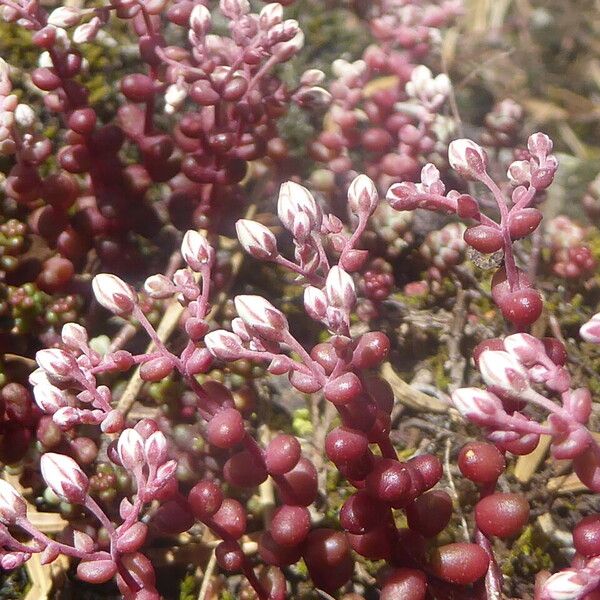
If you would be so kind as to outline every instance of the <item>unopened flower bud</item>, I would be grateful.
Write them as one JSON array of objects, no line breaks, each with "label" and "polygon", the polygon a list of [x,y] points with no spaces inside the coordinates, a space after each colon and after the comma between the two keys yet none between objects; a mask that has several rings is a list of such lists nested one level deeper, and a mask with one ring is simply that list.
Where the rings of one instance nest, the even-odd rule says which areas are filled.
[{"label": "unopened flower bud", "polygon": [[581,577],[578,571],[571,569],[567,569],[551,575],[544,583],[542,590],[542,594],[541,598],[544,600],[580,600],[584,591],[585,582]]},{"label": "unopened flower bud", "polygon": [[200,271],[206,265],[211,264],[214,257],[214,251],[204,236],[198,232],[193,230],[188,230],[184,236],[181,247],[181,252],[184,259],[191,268],[196,271]]},{"label": "unopened flower bud", "polygon": [[234,303],[239,316],[245,322],[247,326],[256,331],[263,337],[273,341],[281,341],[289,328],[287,320],[283,313],[277,309],[265,299],[259,296],[247,295],[243,295],[234,297]]},{"label": "unopened flower bud", "polygon": [[531,366],[540,362],[540,358],[546,354],[543,342],[529,334],[522,333],[507,336],[504,340],[504,348],[520,362],[524,365]]},{"label": "unopened flower bud", "polygon": [[531,166],[529,161],[522,160],[518,161],[515,161],[510,164],[507,172],[507,176],[510,182],[514,185],[525,185],[529,183],[531,179]]},{"label": "unopened flower bud", "polygon": [[47,453],[42,455],[40,461],[40,465],[42,476],[46,483],[58,497],[68,502],[80,504],[84,503],[89,487],[89,481],[85,474],[73,459],[67,456],[54,453]]},{"label": "unopened flower bud", "polygon": [[144,441],[140,434],[134,429],[130,428],[124,430],[120,435],[117,446],[118,453],[122,464],[125,469],[132,471],[140,467],[144,464]]},{"label": "unopened flower bud", "polygon": [[274,2],[265,5],[261,10],[259,14],[259,24],[262,30],[267,30],[277,24],[282,22],[283,18],[283,6],[279,3]]},{"label": "unopened flower bud", "polygon": [[210,30],[212,21],[210,12],[207,7],[201,4],[196,4],[190,14],[190,20],[189,18],[190,25],[196,35],[202,37]]},{"label": "unopened flower bud", "polygon": [[325,318],[328,305],[327,298],[323,291],[313,286],[309,286],[305,288],[304,295],[304,306],[307,313],[310,317],[318,321],[319,321]]},{"label": "unopened flower bud", "polygon": [[157,466],[163,464],[167,457],[167,441],[165,436],[161,431],[156,431],[147,438],[144,444],[144,452],[147,464]]},{"label": "unopened flower bud", "polygon": [[482,426],[490,426],[496,423],[498,415],[504,413],[504,410],[500,399],[492,393],[476,388],[461,388],[452,393],[452,402],[455,408],[466,418],[476,424]]},{"label": "unopened flower bud", "polygon": [[600,344],[600,313],[597,313],[586,323],[580,328],[579,332],[582,338],[586,341],[591,343]]},{"label": "unopened flower bud", "polygon": [[78,24],[81,18],[80,11],[72,7],[63,6],[56,9],[48,16],[47,23],[56,27],[61,28],[70,27]]},{"label": "unopened flower bud", "polygon": [[305,187],[290,181],[283,183],[280,189],[277,208],[279,218],[286,229],[293,232],[295,218],[298,213],[305,213],[308,217],[311,229],[316,229],[320,228],[322,220],[322,212],[311,193]]},{"label": "unopened flower bud", "polygon": [[149,296],[155,299],[163,299],[171,297],[175,290],[173,284],[169,278],[161,274],[157,274],[147,278],[144,284],[144,289]]},{"label": "unopened flower bud", "polygon": [[512,355],[504,351],[494,351],[486,350],[481,355],[479,359],[479,369],[483,378],[487,385],[496,387],[514,396],[518,396],[526,391],[530,388],[527,371]]},{"label": "unopened flower bud", "polygon": [[21,517],[25,517],[27,513],[25,499],[17,492],[13,486],[3,479],[0,479],[0,523],[8,526],[14,524],[17,518]]},{"label": "unopened flower bud", "polygon": [[77,44],[89,43],[95,40],[101,28],[102,24],[101,20],[97,17],[93,17],[89,22],[79,25],[74,31],[72,37],[73,41]]},{"label": "unopened flower bud", "polygon": [[238,360],[242,356],[244,349],[241,338],[236,334],[223,330],[217,330],[207,334],[204,339],[206,346],[212,355],[219,360],[228,361]]},{"label": "unopened flower bud", "polygon": [[250,10],[250,5],[248,0],[220,0],[220,9],[223,14],[230,19],[238,19],[243,15],[247,14]]},{"label": "unopened flower bud", "polygon": [[365,175],[358,175],[352,182],[349,187],[348,194],[348,198],[350,209],[355,213],[365,213],[371,216],[377,207],[379,199],[377,189],[375,185],[371,179]]},{"label": "unopened flower bud", "polygon": [[467,139],[459,139],[450,143],[448,150],[448,156],[451,167],[461,175],[470,179],[477,179],[484,174],[487,168],[487,155],[484,149],[471,140]]},{"label": "unopened flower bud", "polygon": [[61,330],[61,338],[64,344],[75,350],[79,350],[82,346],[86,346],[88,341],[88,335],[86,329],[82,326],[76,323],[66,323]]},{"label": "unopened flower bud", "polygon": [[258,259],[274,259],[278,254],[277,243],[274,234],[266,227],[258,222],[246,219],[241,219],[236,222],[236,232],[241,245],[249,254]]},{"label": "unopened flower bud", "polygon": [[132,310],[137,300],[137,295],[131,287],[115,275],[109,274],[99,274],[94,277],[92,281],[92,287],[95,298],[106,309],[118,315],[126,314]]},{"label": "unopened flower bud", "polygon": [[62,378],[68,377],[75,365],[75,362],[71,356],[66,352],[62,350],[53,348],[41,350],[36,353],[36,361],[41,368],[51,377]]},{"label": "unopened flower bud", "polygon": [[58,388],[50,384],[40,384],[33,387],[34,398],[36,403],[42,411],[48,414],[53,414],[58,410],[67,404],[64,398],[64,393]]},{"label": "unopened flower bud", "polygon": [[31,128],[34,124],[36,120],[36,116],[34,111],[29,105],[25,104],[19,104],[16,108],[14,113],[16,122],[19,126],[27,129]]},{"label": "unopened flower bud", "polygon": [[553,142],[545,133],[538,132],[531,135],[528,139],[527,146],[530,153],[537,157],[546,157],[552,150],[553,146]]},{"label": "unopened flower bud", "polygon": [[326,281],[325,292],[329,305],[338,308],[343,308],[349,310],[353,307],[356,301],[356,294],[354,282],[352,276],[338,266],[333,266],[328,274]]}]

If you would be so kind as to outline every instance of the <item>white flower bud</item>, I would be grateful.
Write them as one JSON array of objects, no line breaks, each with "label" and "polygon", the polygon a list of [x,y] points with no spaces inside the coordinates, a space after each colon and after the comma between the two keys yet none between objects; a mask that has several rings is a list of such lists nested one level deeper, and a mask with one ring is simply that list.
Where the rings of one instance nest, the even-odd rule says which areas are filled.
[{"label": "white flower bud", "polygon": [[38,66],[41,68],[53,68],[54,65],[50,55],[48,51],[43,51],[40,55],[38,59]]},{"label": "white flower bud", "polygon": [[195,230],[188,230],[184,236],[181,247],[181,252],[184,259],[191,268],[196,271],[200,271],[206,265],[211,264],[214,257],[214,251],[204,236]]},{"label": "white flower bud", "polygon": [[147,464],[157,466],[164,463],[167,457],[167,441],[165,436],[161,431],[156,431],[147,438],[144,444],[144,452]]},{"label": "white flower bud", "polygon": [[64,393],[58,388],[48,383],[49,384],[41,384],[34,386],[33,390],[34,398],[36,403],[42,411],[48,414],[53,414],[61,408],[67,405],[67,401],[64,397]]},{"label": "white flower bud", "polygon": [[523,366],[510,353],[503,351],[499,351],[485,350],[479,358],[479,369],[484,380],[488,386],[494,386],[513,396],[518,396],[530,389],[529,378],[527,372]]},{"label": "white flower bud", "polygon": [[71,356],[65,351],[58,349],[46,349],[36,352],[36,361],[41,368],[51,377],[62,378],[68,377],[75,366],[75,362]]},{"label": "white flower bud", "polygon": [[283,18],[283,6],[279,3],[269,3],[263,7],[259,14],[259,24],[262,30],[267,30],[277,24],[282,22]]},{"label": "white flower bud", "polygon": [[329,305],[338,308],[342,308],[349,310],[353,307],[356,301],[356,294],[354,282],[352,276],[338,266],[335,266],[330,269],[326,279],[325,292]]},{"label": "white flower bud", "polygon": [[188,91],[186,86],[175,83],[168,87],[165,93],[165,110],[168,114],[172,114],[182,106],[187,96]]},{"label": "white flower bud", "polygon": [[117,445],[117,451],[122,464],[125,469],[132,471],[142,466],[145,462],[144,449],[144,441],[140,434],[135,429],[129,428],[123,431],[119,437]]},{"label": "white flower bud", "polygon": [[523,333],[509,335],[504,340],[504,348],[521,363],[527,366],[531,366],[541,361],[539,357],[544,357],[546,353],[544,345],[540,340],[529,334]]},{"label": "white flower bud", "polygon": [[220,9],[223,14],[230,19],[238,19],[242,16],[250,12],[250,5],[248,0],[220,0]]},{"label": "white flower bud", "polygon": [[48,16],[47,24],[61,28],[70,27],[78,24],[81,18],[80,11],[72,7],[63,6],[56,9]]},{"label": "white flower bud", "polygon": [[86,329],[82,326],[76,323],[66,323],[61,330],[61,338],[64,344],[73,349],[77,350],[84,346],[86,346],[88,342],[88,335]]},{"label": "white flower bud", "polygon": [[582,325],[579,331],[581,336],[585,341],[596,344],[600,343],[600,313],[596,313],[586,324]]},{"label": "white flower bud", "polygon": [[204,339],[204,343],[211,354],[217,359],[225,361],[231,361],[239,359],[242,355],[244,351],[241,338],[234,333],[223,330],[217,330],[207,334]]},{"label": "white flower bud", "polygon": [[131,311],[137,301],[137,295],[131,287],[115,275],[109,274],[99,274],[94,277],[92,281],[92,287],[95,298],[106,309],[118,315],[127,313]]},{"label": "white flower bud", "polygon": [[236,222],[236,232],[241,245],[249,254],[258,259],[274,259],[278,254],[277,243],[274,234],[265,226],[257,222],[246,219],[241,219]]},{"label": "white flower bud", "polygon": [[311,193],[304,187],[291,181],[283,183],[280,189],[277,208],[279,218],[286,229],[293,232],[295,216],[299,213],[305,213],[309,220],[311,229],[316,230],[320,228],[322,220],[322,212]]},{"label": "white flower bud", "polygon": [[323,291],[313,286],[308,286],[304,292],[304,306],[308,315],[315,320],[319,321],[325,318],[328,306],[327,297]]},{"label": "white flower bud", "polygon": [[19,517],[26,517],[27,512],[25,500],[10,483],[0,478],[0,523],[8,526],[14,524]]},{"label": "white flower bud", "polygon": [[462,388],[453,392],[451,397],[454,407],[460,412],[462,416],[476,424],[482,426],[494,425],[498,415],[504,413],[504,410],[500,399],[490,392],[476,388]]},{"label": "white flower bud", "polygon": [[102,24],[101,20],[97,17],[93,17],[89,22],[79,25],[74,31],[72,37],[73,41],[77,44],[89,43],[95,40],[101,28]]},{"label": "white flower bud", "polygon": [[144,284],[144,289],[149,296],[155,299],[164,299],[173,295],[175,289],[170,279],[161,274],[157,274],[147,278]]},{"label": "white flower bud", "polygon": [[379,199],[377,189],[373,181],[365,175],[360,174],[351,183],[348,190],[348,199],[351,210],[355,213],[365,213],[371,216],[377,207]]},{"label": "white flower bud", "polygon": [[189,21],[192,29],[197,36],[204,36],[210,30],[212,23],[211,14],[207,7],[201,4],[196,4],[191,12]]},{"label": "white flower bud", "polygon": [[471,140],[467,139],[459,139],[450,143],[448,150],[448,156],[451,167],[461,175],[470,179],[476,179],[486,171],[487,167],[487,155],[484,149]]},{"label": "white flower bud", "polygon": [[574,569],[566,569],[550,576],[543,584],[542,598],[545,600],[580,600],[584,591],[585,583],[581,578],[579,573]]},{"label": "white flower bud", "polygon": [[287,320],[283,313],[262,297],[253,295],[242,295],[234,297],[234,303],[239,316],[245,323],[250,328],[254,330],[260,335],[265,338],[274,341],[282,341],[284,334],[289,328]]},{"label": "white flower bud", "polygon": [[529,183],[531,179],[531,166],[529,161],[522,160],[518,161],[515,161],[510,164],[507,171],[507,176],[512,185],[524,185]]},{"label": "white flower bud", "polygon": [[72,503],[82,504],[85,500],[89,486],[89,480],[85,474],[73,459],[67,456],[54,453],[44,453],[40,460],[40,466],[43,479],[53,492],[63,500]]},{"label": "white flower bud", "polygon": [[553,141],[545,134],[537,131],[528,138],[527,146],[530,153],[536,157],[545,156],[551,152],[553,148]]},{"label": "white flower bud", "polygon": [[17,106],[14,113],[16,123],[21,127],[28,129],[34,125],[36,121],[36,116],[34,111],[29,105],[20,103]]}]

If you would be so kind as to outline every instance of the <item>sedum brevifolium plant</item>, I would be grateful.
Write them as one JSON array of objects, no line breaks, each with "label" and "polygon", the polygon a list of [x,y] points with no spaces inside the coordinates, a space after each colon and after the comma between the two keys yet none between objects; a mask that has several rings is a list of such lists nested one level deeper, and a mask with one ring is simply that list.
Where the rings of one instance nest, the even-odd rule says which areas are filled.
[{"label": "sedum brevifolium plant", "polygon": [[[47,6],[34,0],[0,0],[3,20],[28,32],[40,59],[28,77],[0,61],[0,151],[9,166],[3,189],[11,218],[0,224],[1,257],[18,319],[14,333],[45,326],[32,344],[38,368],[29,375],[30,390],[15,382],[1,388],[2,459],[11,465],[24,457],[45,506],[58,504],[71,523],[52,538],[34,523],[28,494],[0,478],[0,568],[17,570],[35,555],[46,565],[62,554],[74,560],[77,579],[94,585],[114,581],[125,599],[152,600],[163,594],[151,551],[189,538],[214,550],[214,562],[240,597],[267,600],[301,597],[299,580],[321,593],[356,600],[378,594],[382,600],[501,600],[507,583],[497,541],[515,539],[531,521],[529,499],[507,486],[505,475],[511,455],[527,455],[547,436],[553,459],[571,461],[576,474],[592,493],[600,493],[600,449],[592,431],[592,392],[577,385],[558,326],[545,338],[534,325],[543,313],[545,290],[536,272],[544,244],[549,269],[567,285],[592,276],[597,263],[585,229],[564,215],[555,218],[542,230],[541,206],[559,165],[549,136],[536,132],[518,149],[524,110],[512,100],[499,101],[485,118],[484,147],[470,139],[455,139],[454,92],[448,75],[435,65],[442,32],[464,9],[459,1],[379,0],[367,8],[372,41],[359,60],[335,60],[330,84],[319,69],[307,69],[294,84],[285,83],[282,68],[300,52],[305,39],[297,21],[284,18],[288,2],[259,4],[245,0],[112,0],[107,6]],[[395,357],[396,333],[386,311],[403,279],[398,275],[412,245],[425,267],[425,278],[404,285],[405,298],[455,293],[443,287],[448,281],[473,284],[487,301],[481,268],[493,268],[490,299],[505,320],[507,335],[482,341],[471,353],[476,370],[471,387],[451,386],[447,402],[487,440],[467,442],[456,458],[458,471],[476,493],[467,527],[460,495],[440,483],[454,469],[423,447],[410,457],[400,450],[396,431],[404,420],[384,366]],[[310,158],[325,165],[310,178],[330,201],[304,187],[297,172],[279,188],[276,215],[238,217],[255,190],[276,191],[269,174],[291,170],[278,124],[290,105],[327,110],[322,131],[307,143]],[[575,554],[568,569],[537,574],[534,600],[595,600],[600,590],[600,515],[589,514],[572,531]],[[136,68],[119,74],[117,108],[95,105],[87,85],[86,51],[109,43],[115,21],[135,40]],[[233,224],[252,271],[220,315],[228,255],[217,236]],[[295,406],[307,398],[314,414],[309,426],[296,410],[292,429],[280,426],[268,408],[256,407],[255,375],[277,390],[278,402]],[[123,404],[125,379],[140,380],[163,405],[148,416]],[[168,340],[154,313],[179,308],[178,333]],[[600,315],[580,328],[583,341],[600,344]],[[175,251],[167,266],[147,256],[147,243]],[[419,232],[414,224],[430,211],[450,217]],[[261,292],[252,275],[284,280],[284,287]],[[17,83],[41,95],[42,114],[29,104]],[[590,215],[598,213],[593,184],[583,204]],[[59,134],[46,135],[47,115],[55,116]],[[139,329],[152,343],[146,353],[139,350]],[[101,339],[116,324],[123,326],[113,341]],[[25,257],[44,242],[43,259]],[[141,275],[152,274],[139,289],[129,284]],[[265,496],[264,506],[257,513],[252,503]],[[495,174],[508,167],[506,182]]]}]

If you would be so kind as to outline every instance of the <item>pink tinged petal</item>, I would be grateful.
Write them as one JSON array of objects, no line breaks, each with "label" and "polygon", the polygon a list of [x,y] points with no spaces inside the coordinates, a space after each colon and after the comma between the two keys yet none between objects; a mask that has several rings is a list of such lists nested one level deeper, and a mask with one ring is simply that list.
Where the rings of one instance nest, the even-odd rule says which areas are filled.
[{"label": "pink tinged petal", "polygon": [[119,278],[111,274],[99,274],[94,277],[92,281],[92,287],[94,295],[99,304],[111,312],[119,315],[128,313],[133,309],[137,299],[137,295],[131,287]]},{"label": "pink tinged petal", "polygon": [[262,8],[259,14],[259,25],[263,30],[267,30],[277,24],[282,22],[283,18],[283,6],[279,3],[269,3]]},{"label": "pink tinged petal", "polygon": [[198,4],[194,6],[189,19],[190,26],[196,35],[201,37],[207,34],[210,30],[212,23],[211,14],[207,7],[201,4]]},{"label": "pink tinged petal", "polygon": [[353,212],[358,214],[362,213],[371,216],[377,207],[379,200],[377,189],[373,181],[365,175],[360,174],[350,184],[348,192],[348,201],[350,208]]},{"label": "pink tinged petal", "polygon": [[191,268],[196,271],[200,271],[205,266],[211,264],[214,258],[214,251],[208,242],[205,236],[194,230],[188,230],[184,236],[181,247],[181,252],[184,259]]},{"label": "pink tinged petal", "polygon": [[131,471],[140,467],[145,463],[144,448],[144,441],[141,435],[134,429],[130,428],[123,431],[120,436],[117,445],[118,453],[124,468]]},{"label": "pink tinged petal", "polygon": [[519,395],[530,389],[528,374],[524,367],[510,354],[504,351],[494,351],[486,350],[481,355],[479,359],[479,369],[483,378],[487,385],[496,387],[512,395]]},{"label": "pink tinged petal", "polygon": [[45,453],[40,460],[40,465],[42,476],[47,484],[57,496],[68,502],[80,504],[84,503],[89,486],[89,480],[85,474],[73,459],[67,456],[54,453]]},{"label": "pink tinged petal", "polygon": [[237,334],[222,330],[217,330],[207,334],[203,340],[210,353],[217,359],[225,361],[232,361],[241,358],[245,350],[242,343],[242,339]]},{"label": "pink tinged petal", "polygon": [[249,254],[258,259],[274,259],[278,254],[277,244],[275,236],[268,228],[261,224],[247,219],[241,219],[236,222],[236,232],[241,245]]},{"label": "pink tinged petal", "polygon": [[406,182],[393,184],[389,189],[386,195],[386,199],[394,210],[399,211],[409,211],[418,208],[419,204],[418,200],[415,198],[418,192],[414,183]]},{"label": "pink tinged petal", "polygon": [[25,517],[27,513],[25,500],[21,496],[11,484],[0,478],[0,523],[8,526],[14,524],[18,518]]},{"label": "pink tinged petal", "polygon": [[144,289],[149,296],[155,299],[163,299],[171,297],[175,291],[175,287],[169,278],[161,274],[157,274],[147,278],[144,284]]}]

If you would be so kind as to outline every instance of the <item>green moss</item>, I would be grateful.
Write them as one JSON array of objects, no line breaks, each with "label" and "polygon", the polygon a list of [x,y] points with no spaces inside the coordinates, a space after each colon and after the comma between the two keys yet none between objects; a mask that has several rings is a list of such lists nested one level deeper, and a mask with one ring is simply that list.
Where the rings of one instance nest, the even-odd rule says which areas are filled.
[{"label": "green moss", "polygon": [[502,565],[502,571],[505,576],[512,577],[516,574],[531,575],[545,569],[551,570],[553,566],[552,559],[546,550],[548,546],[548,540],[543,536],[530,524],[514,543],[507,558]]},{"label": "green moss", "polygon": [[196,600],[198,593],[198,582],[196,577],[191,573],[187,573],[181,581],[180,585],[179,600]]},{"label": "green moss", "polygon": [[312,434],[313,428],[310,418],[310,414],[308,408],[301,408],[294,411],[293,416],[292,427],[294,434],[300,437],[308,437]]}]

